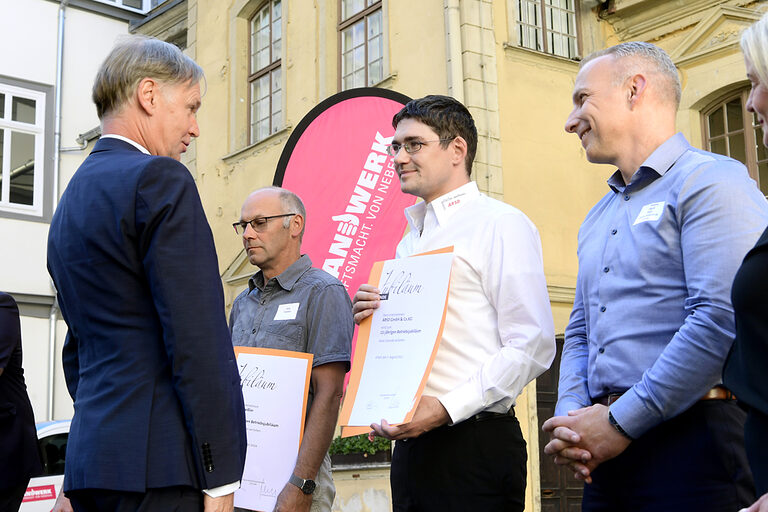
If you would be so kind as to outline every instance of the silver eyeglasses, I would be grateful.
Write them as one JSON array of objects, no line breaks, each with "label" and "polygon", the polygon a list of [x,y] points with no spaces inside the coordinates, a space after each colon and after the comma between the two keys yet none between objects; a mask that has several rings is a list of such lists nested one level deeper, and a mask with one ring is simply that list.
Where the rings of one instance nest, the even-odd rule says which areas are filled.
[{"label": "silver eyeglasses", "polygon": [[286,217],[296,215],[296,213],[288,213],[284,214],[262,217],[257,217],[249,221],[240,221],[232,224],[235,231],[238,235],[243,235],[249,224],[255,232],[260,233],[265,231],[268,226],[268,222],[270,219]]},{"label": "silver eyeglasses", "polygon": [[424,141],[410,140],[403,143],[394,143],[387,146],[386,150],[389,155],[393,157],[399,153],[400,149],[404,149],[409,155],[417,152],[421,149],[423,145],[434,142],[444,142],[453,140],[455,137],[450,138],[444,138],[428,141]]}]

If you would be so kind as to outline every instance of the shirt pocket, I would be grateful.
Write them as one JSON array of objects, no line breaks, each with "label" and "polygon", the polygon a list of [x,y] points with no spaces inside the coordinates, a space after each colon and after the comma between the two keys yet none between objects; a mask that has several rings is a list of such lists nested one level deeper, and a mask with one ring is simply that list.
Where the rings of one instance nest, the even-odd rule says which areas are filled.
[{"label": "shirt pocket", "polygon": [[295,323],[282,322],[278,323],[274,323],[266,327],[265,332],[264,347],[301,352],[306,352],[306,342],[304,338],[304,329],[302,325]]}]

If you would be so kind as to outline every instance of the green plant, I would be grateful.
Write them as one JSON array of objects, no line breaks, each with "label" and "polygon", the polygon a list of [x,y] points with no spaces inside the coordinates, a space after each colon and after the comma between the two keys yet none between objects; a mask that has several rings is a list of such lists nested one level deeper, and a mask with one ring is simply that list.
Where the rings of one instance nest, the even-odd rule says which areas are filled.
[{"label": "green plant", "polygon": [[368,440],[367,434],[361,434],[361,435],[344,438],[338,437],[334,438],[330,446],[329,451],[330,455],[357,453],[367,454],[371,455],[378,452],[391,450],[391,441],[385,438],[377,437],[372,441]]}]

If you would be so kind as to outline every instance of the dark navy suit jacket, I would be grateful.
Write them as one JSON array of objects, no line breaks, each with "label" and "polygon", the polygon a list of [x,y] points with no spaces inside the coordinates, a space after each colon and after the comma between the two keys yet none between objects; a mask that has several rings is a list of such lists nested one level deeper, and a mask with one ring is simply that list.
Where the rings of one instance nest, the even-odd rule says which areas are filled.
[{"label": "dark navy suit jacket", "polygon": [[23,484],[32,476],[40,474],[42,470],[32,407],[27,393],[22,366],[22,350],[19,312],[16,302],[10,295],[0,292],[0,368],[4,368],[0,380],[0,490]]},{"label": "dark navy suit jacket", "polygon": [[103,137],[69,183],[52,220],[48,243],[48,267],[57,289],[60,308],[69,330],[62,354],[67,385],[74,402],[74,414],[66,457],[64,490],[91,488],[144,492],[147,488],[186,485],[201,489],[213,488],[241,479],[246,449],[244,415],[239,375],[224,312],[224,301],[213,240],[193,179],[187,169],[175,159],[145,155],[127,142]]}]

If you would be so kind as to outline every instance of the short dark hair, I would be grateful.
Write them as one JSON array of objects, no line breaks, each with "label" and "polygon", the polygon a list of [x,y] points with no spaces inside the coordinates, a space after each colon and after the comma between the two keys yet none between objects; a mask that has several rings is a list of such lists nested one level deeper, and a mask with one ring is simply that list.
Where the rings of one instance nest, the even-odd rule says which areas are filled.
[{"label": "short dark hair", "polygon": [[414,119],[427,125],[437,133],[440,139],[451,139],[440,143],[442,148],[446,148],[455,137],[460,136],[467,142],[467,152],[465,163],[467,175],[471,175],[472,165],[476,154],[478,135],[471,113],[464,105],[452,97],[440,95],[429,95],[422,98],[409,101],[393,118],[392,124],[395,129],[400,122],[405,119]]}]

